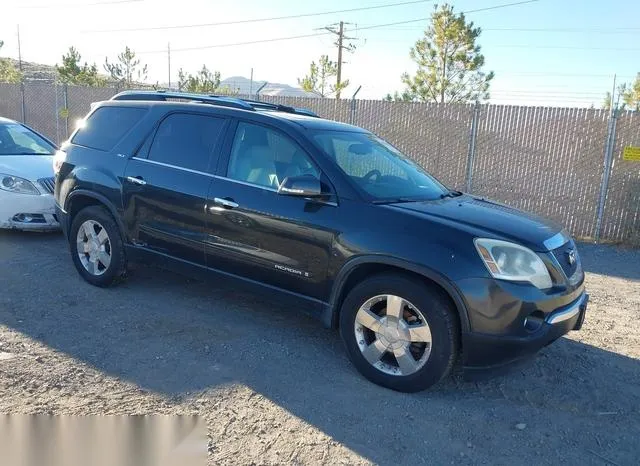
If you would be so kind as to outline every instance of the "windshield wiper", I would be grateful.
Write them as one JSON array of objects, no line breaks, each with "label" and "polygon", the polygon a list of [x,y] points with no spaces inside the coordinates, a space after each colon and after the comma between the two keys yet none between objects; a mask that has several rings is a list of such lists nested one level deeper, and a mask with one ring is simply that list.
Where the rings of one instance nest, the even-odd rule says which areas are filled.
[{"label": "windshield wiper", "polygon": [[53,154],[42,153],[26,152],[17,152],[10,154],[6,154],[9,155],[55,155]]},{"label": "windshield wiper", "polygon": [[443,199],[448,197],[453,198],[458,197],[463,195],[463,193],[459,191],[451,190],[441,195],[440,198]]},{"label": "windshield wiper", "polygon": [[399,197],[397,198],[381,199],[373,200],[372,203],[375,204],[387,204],[400,203],[415,202],[419,202],[420,200],[421,199],[417,199],[405,197]]}]

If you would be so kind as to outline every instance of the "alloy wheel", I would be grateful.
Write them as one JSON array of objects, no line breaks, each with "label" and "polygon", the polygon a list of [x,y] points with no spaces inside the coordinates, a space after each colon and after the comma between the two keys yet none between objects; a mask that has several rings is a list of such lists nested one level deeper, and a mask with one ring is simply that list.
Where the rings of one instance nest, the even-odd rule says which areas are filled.
[{"label": "alloy wheel", "polygon": [[86,220],[78,229],[76,242],[78,255],[83,266],[88,273],[95,276],[100,276],[108,269],[111,262],[111,243],[107,232],[101,224],[94,220]]},{"label": "alloy wheel", "polygon": [[431,352],[432,342],[431,330],[421,311],[408,301],[399,296],[391,295],[378,295],[367,300],[359,309],[356,315],[354,328],[357,344],[364,358],[374,367],[384,373],[397,376],[405,376],[413,374],[423,367],[429,358]]}]

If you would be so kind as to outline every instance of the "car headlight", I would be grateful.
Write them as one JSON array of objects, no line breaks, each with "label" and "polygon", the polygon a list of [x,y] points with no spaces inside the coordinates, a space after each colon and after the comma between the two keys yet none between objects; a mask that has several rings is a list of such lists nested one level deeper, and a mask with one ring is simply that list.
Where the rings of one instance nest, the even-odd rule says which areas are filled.
[{"label": "car headlight", "polygon": [[541,290],[552,287],[552,281],[547,268],[541,258],[531,250],[525,247],[514,243],[492,239],[480,238],[475,238],[474,244],[487,268],[494,278],[512,281],[524,281],[529,282]]},{"label": "car headlight", "polygon": [[24,194],[39,195],[41,194],[35,186],[29,181],[25,179],[18,177],[4,174],[0,174],[0,189],[11,192],[15,193]]}]

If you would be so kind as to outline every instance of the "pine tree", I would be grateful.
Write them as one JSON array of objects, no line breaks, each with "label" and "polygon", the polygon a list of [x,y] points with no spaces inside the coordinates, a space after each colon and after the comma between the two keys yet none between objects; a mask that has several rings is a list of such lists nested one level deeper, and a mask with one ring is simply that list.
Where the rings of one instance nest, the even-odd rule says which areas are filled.
[{"label": "pine tree", "polygon": [[494,76],[494,72],[484,73],[482,69],[485,63],[485,58],[480,52],[480,47],[477,42],[482,30],[474,26],[474,22],[467,22],[463,13],[455,14],[452,6],[445,4],[439,7],[436,5],[431,16],[431,21],[422,38],[411,48],[410,55],[419,67],[413,77],[406,73],[401,78],[407,89],[401,94],[396,93],[395,100],[448,103],[465,102],[488,99],[490,83]]}]

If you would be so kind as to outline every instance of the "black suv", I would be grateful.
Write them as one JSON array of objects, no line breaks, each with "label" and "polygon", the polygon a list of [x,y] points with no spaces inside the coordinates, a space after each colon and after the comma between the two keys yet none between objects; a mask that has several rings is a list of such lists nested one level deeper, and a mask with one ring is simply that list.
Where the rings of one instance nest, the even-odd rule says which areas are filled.
[{"label": "black suv", "polygon": [[582,324],[587,305],[583,272],[573,239],[563,229],[544,220],[482,198],[449,190],[386,141],[361,128],[319,118],[308,110],[232,98],[152,91],[128,91],[96,105],[55,158],[57,213],[70,244],[73,261],[80,275],[92,285],[109,286],[124,277],[128,261],[152,263],[243,284],[275,296],[293,312],[311,312],[329,327],[339,328],[349,357],[362,374],[375,383],[401,391],[418,391],[439,382],[451,369],[460,353],[465,370],[497,368],[519,361]]}]

